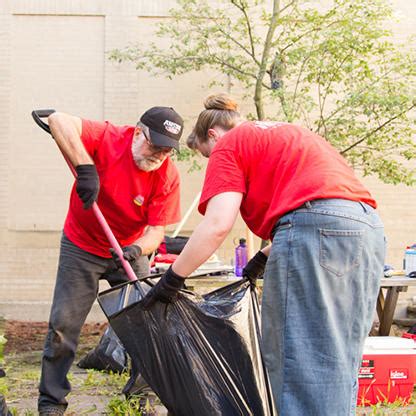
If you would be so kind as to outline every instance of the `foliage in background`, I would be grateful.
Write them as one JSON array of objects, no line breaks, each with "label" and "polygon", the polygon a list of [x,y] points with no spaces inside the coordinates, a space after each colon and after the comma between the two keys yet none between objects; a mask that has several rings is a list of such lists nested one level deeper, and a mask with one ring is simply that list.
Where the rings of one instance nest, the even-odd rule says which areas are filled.
[{"label": "foliage in background", "polygon": [[0,334],[0,365],[3,364],[4,354],[4,347],[7,341],[8,340],[4,337],[5,336]]},{"label": "foliage in background", "polygon": [[404,47],[394,42],[392,33],[388,29],[395,17],[388,0],[272,0],[178,0],[178,6],[171,11],[171,17],[157,25],[157,38],[169,40],[169,47],[161,48],[157,43],[128,46],[124,49],[111,51],[109,58],[118,61],[133,61],[138,68],[165,75],[172,79],[177,75],[209,68],[224,74],[230,83],[242,85],[248,97],[252,99],[257,112],[251,117],[259,119],[277,119],[301,124],[323,136],[337,148],[355,168],[360,168],[365,175],[376,174],[383,182],[414,184],[416,180],[416,170],[407,162],[416,158],[415,127],[415,76],[416,72],[415,57],[411,41]]},{"label": "foliage in background", "polygon": [[188,169],[188,172],[191,172],[201,170],[201,166],[197,157],[200,155],[194,150],[190,149],[184,145],[182,144],[181,143],[180,152],[175,152],[173,155],[173,159],[179,161],[190,161],[191,163]]}]

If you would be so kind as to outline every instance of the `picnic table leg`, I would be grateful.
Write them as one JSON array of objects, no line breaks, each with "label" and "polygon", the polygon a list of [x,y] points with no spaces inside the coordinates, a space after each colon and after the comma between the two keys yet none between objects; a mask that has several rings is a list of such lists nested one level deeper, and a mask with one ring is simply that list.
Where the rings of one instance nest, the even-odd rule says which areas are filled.
[{"label": "picnic table leg", "polygon": [[383,312],[384,310],[385,300],[383,292],[383,290],[380,286],[379,293],[377,298],[377,302],[376,309],[380,324],[382,321]]},{"label": "picnic table leg", "polygon": [[[389,336],[391,327],[393,321],[393,317],[399,294],[402,288],[400,287],[392,287],[387,290],[387,294],[384,302],[384,306],[380,321],[379,336]],[[377,301],[377,309],[380,307]]]}]

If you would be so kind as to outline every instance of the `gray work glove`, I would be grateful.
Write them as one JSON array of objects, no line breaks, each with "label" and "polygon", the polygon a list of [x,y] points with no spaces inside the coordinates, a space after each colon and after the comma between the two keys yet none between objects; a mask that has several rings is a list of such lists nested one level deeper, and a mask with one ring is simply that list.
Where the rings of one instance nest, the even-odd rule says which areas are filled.
[{"label": "gray work glove", "polygon": [[[130,245],[128,246],[122,247],[123,255],[124,259],[128,261],[132,266],[136,261],[142,254],[142,250],[140,246],[136,245]],[[119,269],[122,267],[122,264],[119,257],[113,248],[110,248],[110,252],[114,261]]]}]

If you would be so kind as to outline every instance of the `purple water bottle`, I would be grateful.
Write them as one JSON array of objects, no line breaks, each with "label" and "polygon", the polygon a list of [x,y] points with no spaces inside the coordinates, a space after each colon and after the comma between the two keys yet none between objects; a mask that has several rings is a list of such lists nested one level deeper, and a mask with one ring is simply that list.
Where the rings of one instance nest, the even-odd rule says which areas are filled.
[{"label": "purple water bottle", "polygon": [[235,275],[241,277],[243,269],[247,263],[247,250],[246,241],[243,237],[239,240],[239,244],[235,249]]}]

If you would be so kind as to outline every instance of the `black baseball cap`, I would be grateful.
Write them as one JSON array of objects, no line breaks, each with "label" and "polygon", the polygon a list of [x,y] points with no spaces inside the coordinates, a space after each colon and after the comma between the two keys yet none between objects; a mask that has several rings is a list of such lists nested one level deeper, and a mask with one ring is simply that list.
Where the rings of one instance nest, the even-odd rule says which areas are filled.
[{"label": "black baseball cap", "polygon": [[171,107],[152,107],[141,116],[140,121],[149,128],[151,143],[157,146],[166,147],[171,147],[179,151],[179,141],[183,131],[183,120],[179,114]]}]

